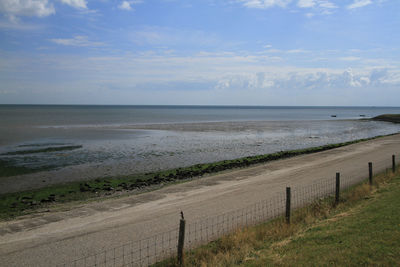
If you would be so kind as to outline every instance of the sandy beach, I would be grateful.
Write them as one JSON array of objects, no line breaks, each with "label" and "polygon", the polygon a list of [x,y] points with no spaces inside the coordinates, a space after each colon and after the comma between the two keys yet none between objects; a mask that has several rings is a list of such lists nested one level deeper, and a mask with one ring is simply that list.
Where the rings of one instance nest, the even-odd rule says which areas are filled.
[{"label": "sandy beach", "polygon": [[83,204],[71,204],[61,210],[32,215],[12,221],[0,223],[0,258],[1,266],[53,266],[108,249],[133,240],[137,240],[176,228],[179,218],[179,211],[184,210],[186,219],[190,222],[238,209],[267,198],[283,191],[286,186],[307,185],[324,178],[334,177],[336,172],[340,171],[343,177],[367,177],[367,162],[373,162],[375,172],[379,172],[390,166],[392,153],[399,157],[400,145],[400,135],[398,134],[336,149],[272,162],[253,167],[233,171],[164,188],[160,190],[139,195]]}]

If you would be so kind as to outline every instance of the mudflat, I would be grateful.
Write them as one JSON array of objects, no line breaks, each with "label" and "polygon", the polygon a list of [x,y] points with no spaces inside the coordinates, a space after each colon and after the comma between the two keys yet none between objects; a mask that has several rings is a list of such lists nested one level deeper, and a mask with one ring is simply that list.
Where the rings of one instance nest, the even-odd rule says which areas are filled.
[{"label": "mudflat", "polygon": [[270,197],[285,190],[285,186],[307,185],[319,180],[334,177],[336,172],[341,172],[342,177],[362,178],[368,175],[368,162],[372,162],[376,173],[390,166],[393,153],[399,159],[400,143],[400,134],[398,134],[326,151],[267,163],[244,169],[239,169],[171,186],[152,192],[120,198],[81,204],[69,204],[60,211],[52,211],[28,216],[15,220],[0,223],[0,266],[53,266],[112,248],[131,241],[141,239],[176,228],[178,224],[180,211],[182,210],[188,223],[207,217],[213,216],[242,208]]}]

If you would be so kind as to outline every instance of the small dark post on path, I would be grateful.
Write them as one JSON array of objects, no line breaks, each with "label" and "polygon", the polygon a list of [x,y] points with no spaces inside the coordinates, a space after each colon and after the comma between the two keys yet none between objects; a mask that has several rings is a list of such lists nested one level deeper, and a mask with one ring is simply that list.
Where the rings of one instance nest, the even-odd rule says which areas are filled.
[{"label": "small dark post on path", "polygon": [[393,174],[396,170],[395,157],[395,155],[392,155],[392,168]]},{"label": "small dark post on path", "polygon": [[339,203],[340,197],[340,173],[338,173],[340,172],[336,173],[336,185],[335,200],[335,205],[336,207]]},{"label": "small dark post on path", "polygon": [[178,248],[178,262],[179,266],[183,266],[184,264],[184,254],[183,250],[184,248],[185,230],[185,221],[184,216],[182,211],[181,210],[181,215],[179,231]]},{"label": "small dark post on path", "polygon": [[372,185],[373,179],[373,173],[372,166],[372,162],[370,162],[368,163],[369,171],[369,184]]},{"label": "small dark post on path", "polygon": [[291,209],[291,189],[290,187],[286,187],[286,223],[289,224],[290,224],[290,217],[291,213],[290,215]]}]

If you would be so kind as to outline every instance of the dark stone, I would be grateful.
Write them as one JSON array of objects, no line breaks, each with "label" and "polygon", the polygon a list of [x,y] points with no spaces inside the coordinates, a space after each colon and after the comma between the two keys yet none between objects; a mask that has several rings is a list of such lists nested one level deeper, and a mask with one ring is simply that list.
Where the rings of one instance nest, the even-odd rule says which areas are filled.
[{"label": "dark stone", "polygon": [[114,188],[110,186],[106,186],[102,188],[107,191],[111,191],[115,189]]}]

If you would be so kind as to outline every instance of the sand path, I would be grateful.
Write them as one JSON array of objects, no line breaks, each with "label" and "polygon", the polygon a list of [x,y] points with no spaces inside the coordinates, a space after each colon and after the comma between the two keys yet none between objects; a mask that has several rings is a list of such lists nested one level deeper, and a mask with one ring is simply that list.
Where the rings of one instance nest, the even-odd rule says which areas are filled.
[{"label": "sand path", "polygon": [[183,210],[188,223],[207,217],[242,208],[272,196],[278,192],[283,192],[286,186],[293,186],[310,184],[322,178],[335,177],[335,173],[340,171],[343,178],[367,177],[368,173],[367,163],[371,161],[374,165],[374,171],[377,172],[391,166],[391,155],[395,154],[399,159],[400,145],[400,134],[399,134],[323,152],[276,161],[248,168],[231,171],[181,184],[171,186],[152,192],[115,199],[76,205],[71,210],[38,214],[12,221],[0,223],[0,266],[53,266],[118,246],[121,244],[140,239],[176,228],[179,220],[179,212]]}]

